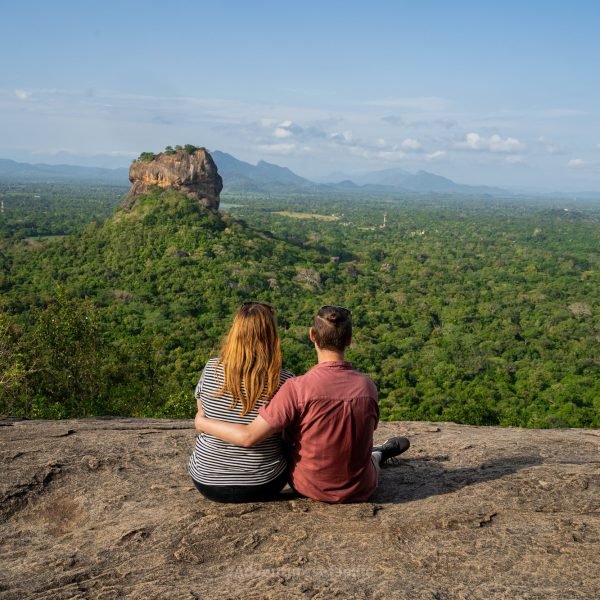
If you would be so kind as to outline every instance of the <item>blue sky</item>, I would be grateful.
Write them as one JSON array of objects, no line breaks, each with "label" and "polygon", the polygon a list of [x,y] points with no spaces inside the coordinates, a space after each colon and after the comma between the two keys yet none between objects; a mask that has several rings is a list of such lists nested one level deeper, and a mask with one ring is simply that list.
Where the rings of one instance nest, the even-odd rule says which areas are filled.
[{"label": "blue sky", "polygon": [[144,149],[158,151],[168,144],[191,143],[228,152],[251,163],[263,159],[292,168],[301,175],[324,179],[333,173],[352,174],[393,167],[428,170],[468,183],[561,190],[600,189],[600,45],[597,40],[600,23],[600,3],[579,1],[477,2],[446,1],[296,2],[179,1],[175,3],[129,0],[96,2],[10,0],[3,4],[0,49],[0,157],[31,161],[124,166]]}]

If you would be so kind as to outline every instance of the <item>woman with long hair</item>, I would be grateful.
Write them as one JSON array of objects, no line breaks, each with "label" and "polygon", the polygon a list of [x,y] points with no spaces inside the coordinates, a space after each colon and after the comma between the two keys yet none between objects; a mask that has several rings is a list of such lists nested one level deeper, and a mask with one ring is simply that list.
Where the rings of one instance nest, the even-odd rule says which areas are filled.
[{"label": "woman with long hair", "polygon": [[[212,419],[247,425],[257,417],[259,408],[270,400],[284,382],[295,375],[282,369],[282,359],[274,312],[270,306],[257,302],[246,302],[237,311],[218,358],[211,358],[205,366],[196,389],[198,413]],[[223,502],[243,502],[267,500],[276,496],[287,483],[287,466],[283,451],[283,443],[280,434],[271,435],[252,448],[237,446],[202,432],[197,438],[188,468],[196,488],[208,499]]]}]

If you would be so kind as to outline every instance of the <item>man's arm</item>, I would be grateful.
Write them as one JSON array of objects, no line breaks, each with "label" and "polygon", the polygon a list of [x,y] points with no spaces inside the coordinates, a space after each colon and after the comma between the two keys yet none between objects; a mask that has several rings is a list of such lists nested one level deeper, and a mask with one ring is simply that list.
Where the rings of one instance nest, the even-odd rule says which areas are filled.
[{"label": "man's arm", "polygon": [[288,379],[282,386],[267,406],[262,406],[259,410],[259,415],[248,425],[232,423],[206,418],[200,406],[196,416],[195,425],[197,431],[204,432],[237,446],[250,447],[260,442],[269,436],[286,428],[294,419],[296,412],[294,399],[295,395],[293,384],[293,379]]},{"label": "man's arm", "polygon": [[225,422],[205,417],[202,411],[199,411],[195,419],[195,427],[197,431],[207,433],[222,440],[238,446],[249,447],[256,445],[277,431],[265,419],[259,415],[248,425]]}]

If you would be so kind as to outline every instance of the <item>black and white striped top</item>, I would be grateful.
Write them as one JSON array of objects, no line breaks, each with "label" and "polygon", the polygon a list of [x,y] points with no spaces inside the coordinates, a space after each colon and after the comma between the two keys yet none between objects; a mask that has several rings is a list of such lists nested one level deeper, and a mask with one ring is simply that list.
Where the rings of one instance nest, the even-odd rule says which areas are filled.
[{"label": "black and white striped top", "polygon": [[[279,476],[286,469],[286,462],[283,456],[281,434],[277,433],[251,448],[239,447],[202,432],[198,437],[188,465],[189,472],[193,479],[201,484],[222,486],[231,485],[241,486],[266,484]],[[199,399],[206,417],[234,423],[249,424],[255,419],[264,401],[259,400],[253,410],[242,416],[240,402],[231,410],[232,396],[228,393],[218,395],[224,380],[223,370],[216,357],[208,361],[203,371],[195,392],[196,399]],[[289,371],[281,370],[280,377],[280,386],[288,379],[295,375]]]}]

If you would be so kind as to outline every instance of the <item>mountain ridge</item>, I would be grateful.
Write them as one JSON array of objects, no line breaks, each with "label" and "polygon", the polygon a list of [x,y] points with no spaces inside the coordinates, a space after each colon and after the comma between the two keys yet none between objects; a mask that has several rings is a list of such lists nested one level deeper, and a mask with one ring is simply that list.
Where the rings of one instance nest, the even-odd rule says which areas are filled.
[{"label": "mountain ridge", "polygon": [[345,176],[343,181],[318,183],[297,175],[287,168],[261,160],[255,165],[240,160],[229,154],[215,150],[212,154],[226,183],[226,190],[231,191],[239,191],[240,184],[244,186],[252,185],[256,191],[270,192],[271,184],[285,184],[296,191],[320,193],[342,192],[399,193],[456,193],[471,194],[512,195],[507,190],[489,186],[474,186],[457,183],[448,178],[423,170],[413,174],[400,168],[394,168],[375,171],[359,177]]},{"label": "mountain ridge", "polygon": [[[291,169],[260,159],[256,165],[241,160],[228,153],[216,150],[211,152],[220,174],[225,182],[225,192],[236,193],[262,193],[266,194],[289,193],[311,194],[344,193],[372,193],[376,194],[415,193],[513,195],[509,191],[496,187],[459,184],[448,178],[423,170],[413,174],[400,168],[384,169],[356,177],[346,177],[343,181],[319,183],[295,174]],[[54,165],[43,163],[26,163],[0,158],[0,180],[12,180],[24,178],[31,181],[65,180],[88,181],[128,185],[128,168],[114,169],[64,164]]]},{"label": "mountain ridge", "polygon": [[84,166],[64,164],[54,165],[43,163],[27,163],[19,162],[9,159],[0,158],[0,179],[26,178],[33,181],[60,180],[99,181],[103,182],[127,185],[128,179],[128,169],[124,168],[108,169],[110,168]]}]

